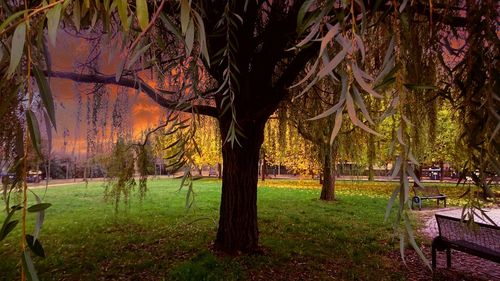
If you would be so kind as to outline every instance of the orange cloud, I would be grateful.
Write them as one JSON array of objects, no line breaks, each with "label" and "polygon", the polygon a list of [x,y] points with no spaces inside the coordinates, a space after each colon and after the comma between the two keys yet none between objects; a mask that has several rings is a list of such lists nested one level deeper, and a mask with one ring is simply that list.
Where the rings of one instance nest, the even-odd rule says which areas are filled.
[{"label": "orange cloud", "polygon": [[[87,95],[92,85],[78,84],[68,80],[52,78],[50,82],[56,105],[57,132],[53,131],[53,151],[59,153],[72,153],[73,149],[77,153],[84,153],[87,149],[86,139],[87,135],[87,103],[92,97]],[[164,118],[165,110],[158,105],[143,93],[138,94],[136,90],[121,89],[113,84],[106,87],[108,105],[107,112],[100,112],[101,116],[106,116],[106,128],[100,127],[98,135],[110,135],[112,112],[119,95],[126,94],[128,99],[128,108],[124,109],[126,117],[123,125],[125,130],[131,130],[134,138],[141,137],[141,131],[158,126],[160,120]],[[92,50],[90,44],[84,39],[76,38],[60,32],[58,35],[57,46],[48,48],[52,58],[52,69],[59,71],[77,71],[78,64],[86,60]],[[115,54],[109,61],[110,53],[104,48],[100,48],[102,52],[99,62],[99,71],[108,74],[113,74],[120,59],[119,54]],[[156,86],[156,82],[145,75],[140,76],[151,86]],[[64,144],[66,138],[66,146]]]}]

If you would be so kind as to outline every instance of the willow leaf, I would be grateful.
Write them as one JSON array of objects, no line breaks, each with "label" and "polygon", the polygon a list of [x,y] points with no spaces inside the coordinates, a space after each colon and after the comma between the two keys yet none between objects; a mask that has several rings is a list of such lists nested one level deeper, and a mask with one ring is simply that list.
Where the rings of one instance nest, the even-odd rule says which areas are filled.
[{"label": "willow leaf", "polygon": [[318,58],[309,70],[304,78],[295,84],[291,86],[290,85],[290,89],[295,87],[305,82],[306,81],[314,74],[319,63],[319,58]]},{"label": "willow leaf", "polygon": [[[405,175],[407,174],[403,175],[403,180],[404,194],[404,198],[403,202],[408,202],[408,204],[412,203],[408,200],[409,198],[409,181],[407,175]],[[406,165],[406,163],[402,163],[402,165]]]},{"label": "willow leaf", "polygon": [[304,26],[304,19],[306,14],[309,10],[311,6],[315,1],[316,0],[306,0],[301,6],[298,13],[297,18],[297,28],[298,30],[301,29],[303,30]]},{"label": "willow leaf", "polygon": [[409,126],[414,126],[412,122],[403,114],[401,114],[401,117],[405,123]]},{"label": "willow leaf", "polygon": [[359,68],[358,68],[356,64],[352,64],[352,68],[354,77],[358,84],[360,85],[362,89],[373,96],[377,98],[382,98],[382,96],[374,91],[372,87],[365,82],[364,78],[363,78]]},{"label": "willow leaf", "polygon": [[340,63],[345,57],[347,54],[347,53],[346,49],[344,49],[336,55],[325,67],[318,72],[318,79],[321,79],[333,71]]},{"label": "willow leaf", "polygon": [[404,264],[406,265],[406,262],[404,254],[405,244],[405,237],[403,233],[402,232],[399,234],[400,242],[399,248],[400,250],[400,255]]},{"label": "willow leaf", "polygon": [[55,109],[54,105],[53,96],[49,85],[43,72],[34,65],[33,66],[33,70],[37,84],[38,84],[39,92],[44,106],[50,118],[52,124],[56,129],[56,124]]},{"label": "willow leaf", "polygon": [[189,0],[182,0],[180,1],[181,5],[181,26],[182,34],[185,34],[187,31],[189,23],[190,17],[190,13],[191,9],[190,5]]},{"label": "willow leaf", "polygon": [[[34,240],[37,240],[43,224],[45,215],[45,209],[44,209],[37,211],[35,226],[33,233],[33,236]],[[42,204],[42,201],[36,193],[32,192],[34,194],[37,204]]]},{"label": "willow leaf", "polygon": [[389,200],[387,204],[384,219],[384,221],[388,221],[387,220],[389,216],[395,201],[397,194],[398,196],[399,190],[399,186],[395,187]]},{"label": "willow leaf", "polygon": [[319,55],[321,56],[322,52],[323,53],[327,46],[338,33],[339,31],[339,25],[337,24],[334,26],[333,26],[321,40],[321,45]]},{"label": "willow leaf", "polygon": [[399,13],[402,13],[406,6],[408,2],[408,0],[403,0],[403,1],[399,8]]},{"label": "willow leaf", "polygon": [[139,24],[139,25],[143,31],[146,29],[149,23],[149,14],[148,10],[147,1],[145,0],[136,0],[136,7],[137,17]]},{"label": "willow leaf", "polygon": [[201,52],[206,61],[209,66],[210,64],[210,59],[207,46],[206,35],[204,23],[202,18],[200,14],[194,10],[193,9],[193,13],[196,19],[197,24],[198,28],[198,38],[200,45]]},{"label": "willow leaf", "polygon": [[356,44],[361,53],[362,57],[362,62],[366,61],[365,60],[365,49],[364,44],[361,38],[358,34],[355,34],[355,38]]},{"label": "willow leaf", "polygon": [[188,56],[190,55],[193,49],[194,45],[194,37],[195,33],[194,24],[191,18],[189,21],[189,23],[186,32],[185,40],[186,52]]},{"label": "willow leaf", "polygon": [[419,163],[411,152],[410,150],[408,153],[408,157],[413,164],[418,165],[419,165]]},{"label": "willow leaf", "polygon": [[16,28],[13,34],[12,41],[11,54],[9,67],[7,72],[10,77],[14,72],[19,64],[23,53],[26,36],[26,23],[22,21]]},{"label": "willow leaf", "polygon": [[428,260],[425,256],[420,248],[417,244],[415,240],[415,237],[413,233],[412,227],[410,223],[410,220],[407,214],[405,212],[404,220],[406,228],[408,235],[409,241],[410,243],[421,259],[432,272],[432,270],[431,266]]},{"label": "willow leaf", "polygon": [[27,211],[32,213],[37,212],[43,211],[53,205],[50,203],[37,203],[37,204],[30,206],[27,210]]},{"label": "willow leaf", "polygon": [[29,249],[31,249],[33,253],[40,257],[45,258],[45,253],[43,247],[39,241],[33,236],[28,234],[25,238],[26,240],[27,246],[28,244]]},{"label": "willow leaf", "polygon": [[49,154],[52,152],[52,130],[50,118],[46,112],[43,112],[44,118],[45,127],[46,131],[47,139],[48,150]]},{"label": "willow leaf", "polygon": [[353,86],[353,90],[354,96],[356,103],[361,110],[362,113],[365,118],[369,123],[373,125],[375,124],[371,118],[369,113],[367,109],[359,91],[356,86]]},{"label": "willow leaf", "polygon": [[318,77],[315,77],[301,92],[300,94],[295,97],[295,98],[299,98],[300,97],[310,90],[318,81]]},{"label": "willow leaf", "polygon": [[403,139],[403,128],[400,126],[397,131],[397,138],[400,144],[405,145],[406,145]]},{"label": "willow leaf", "polygon": [[493,132],[491,135],[489,142],[492,142],[493,141],[500,130],[500,123],[498,123]]},{"label": "willow leaf", "polygon": [[375,79],[373,84],[377,85],[373,88],[378,88],[392,81],[391,79],[396,72],[396,67],[394,67],[395,63],[395,56],[392,56],[387,64],[383,65],[383,67],[381,71]]},{"label": "willow leaf", "polygon": [[335,41],[341,45],[342,47],[350,52],[352,48],[352,44],[351,40],[346,39],[342,34],[343,33],[339,33],[335,38]]},{"label": "willow leaf", "polygon": [[343,110],[343,106],[342,108],[338,110],[336,114],[334,126],[330,139],[330,145],[332,145],[341,128],[342,122]]},{"label": "willow leaf", "polygon": [[59,3],[49,10],[46,15],[47,19],[47,23],[48,33],[49,40],[52,45],[52,46],[56,46],[56,42],[57,32],[60,20],[61,14],[62,5],[63,4]]},{"label": "willow leaf", "polygon": [[[0,230],[0,241],[2,241],[17,225],[19,221],[17,220],[10,221],[10,217],[5,219],[1,229]],[[10,216],[10,213],[9,214]]]},{"label": "willow leaf", "polygon": [[179,193],[185,185],[186,186],[189,184],[185,181],[189,179],[190,174],[189,170],[185,170],[183,176],[182,174],[182,178],[179,189],[178,190]]},{"label": "willow leaf", "polygon": [[[7,26],[10,23],[25,13],[25,10],[21,10],[11,15],[5,20],[0,24],[0,32],[2,32]],[[20,23],[23,24],[24,24],[24,22]]]},{"label": "willow leaf", "polygon": [[349,116],[352,122],[352,123],[356,125],[358,123],[358,119],[356,115],[356,112],[353,100],[349,92],[348,92],[346,96],[346,105],[348,113]]},{"label": "willow leaf", "polygon": [[80,1],[74,1],[73,4],[73,10],[72,19],[76,29],[77,29],[78,33],[80,30],[81,16],[80,11],[81,13],[80,5]]},{"label": "willow leaf", "polygon": [[22,256],[22,262],[24,270],[26,274],[27,279],[30,281],[39,281],[38,276],[36,271],[28,249],[25,249]]},{"label": "willow leaf", "polygon": [[[305,45],[310,42],[315,37],[319,30],[319,23],[317,24],[315,24],[311,29],[310,33],[301,41],[296,45],[296,48],[299,48]],[[292,48],[288,50],[295,49],[293,48]]]},{"label": "willow leaf", "polygon": [[128,17],[128,1],[126,0],[115,0],[116,5],[118,10],[119,17],[122,24],[122,26],[125,32],[128,32],[129,30]]},{"label": "willow leaf", "polygon": [[338,111],[344,104],[345,100],[340,100],[338,103],[333,106],[322,113],[316,116],[309,119],[306,120],[308,121],[313,121],[324,118]]},{"label": "willow leaf", "polygon": [[145,46],[139,49],[133,56],[127,64],[126,68],[130,68],[144,53],[148,50],[152,43],[150,43]]},{"label": "willow leaf", "polygon": [[394,166],[393,171],[389,179],[394,179],[399,172],[401,168],[401,157],[397,157],[396,162]]},{"label": "willow leaf", "polygon": [[412,177],[414,181],[418,186],[423,188],[424,187],[416,175],[412,168],[408,169],[407,171],[410,177]]},{"label": "willow leaf", "polygon": [[386,53],[384,57],[383,66],[384,68],[390,61],[390,60],[393,56],[394,52],[394,48],[395,40],[394,35],[391,39],[391,40],[388,45],[388,49],[387,47]]},{"label": "willow leaf", "polygon": [[348,93],[347,92],[346,99],[346,104],[349,116],[353,124],[357,126],[367,132],[373,134],[377,136],[383,136],[372,129],[367,126],[357,118],[353,100],[350,94]]},{"label": "willow leaf", "polygon": [[41,140],[39,128],[37,119],[35,115],[31,110],[27,110],[26,113],[26,117],[28,128],[28,130],[30,134],[30,138],[32,142],[32,144],[39,157],[42,158],[41,147]]}]

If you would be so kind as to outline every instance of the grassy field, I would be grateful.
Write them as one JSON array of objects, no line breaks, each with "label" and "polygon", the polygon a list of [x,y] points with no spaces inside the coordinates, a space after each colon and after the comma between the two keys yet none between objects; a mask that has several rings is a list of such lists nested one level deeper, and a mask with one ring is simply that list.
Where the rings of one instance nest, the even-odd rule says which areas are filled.
[{"label": "grassy field", "polygon": [[[256,256],[227,257],[214,254],[210,249],[215,236],[220,196],[220,182],[215,180],[195,181],[196,203],[189,211],[184,208],[186,191],[177,192],[179,180],[149,180],[148,185],[149,190],[142,204],[135,194],[131,199],[130,207],[121,206],[118,213],[114,213],[114,207],[103,201],[103,184],[95,183],[48,188],[45,201],[54,205],[46,211],[46,219],[40,238],[47,255],[46,259],[34,258],[41,280],[286,280],[323,280],[331,276],[341,280],[404,280],[399,261],[387,255],[398,247],[393,239],[391,224],[382,222],[388,197],[394,186],[390,183],[362,183],[350,181],[339,182],[337,190],[338,201],[328,203],[319,201],[319,185],[312,181],[268,180],[259,184],[258,197],[260,240],[265,254]],[[19,273],[19,227],[0,244],[0,280],[14,280]],[[34,226],[34,218],[30,217],[29,226]],[[454,189],[444,186],[445,193]]]}]

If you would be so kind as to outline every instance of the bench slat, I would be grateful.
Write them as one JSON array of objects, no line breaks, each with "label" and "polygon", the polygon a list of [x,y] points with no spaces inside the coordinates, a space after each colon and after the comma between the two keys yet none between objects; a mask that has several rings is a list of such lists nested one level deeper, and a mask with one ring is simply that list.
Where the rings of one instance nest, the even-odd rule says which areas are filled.
[{"label": "bench slat", "polygon": [[500,263],[500,251],[496,251],[492,249],[464,240],[457,240],[455,241],[449,241],[448,244],[449,244],[451,248],[464,252],[480,257],[499,263]]},{"label": "bench slat", "polygon": [[477,223],[472,227],[466,227],[466,221],[462,222],[460,219],[437,214],[435,215],[440,235],[433,239],[432,248],[432,259],[433,267],[436,268],[436,250],[443,250],[447,249],[447,261],[448,267],[451,266],[451,256],[449,250],[450,248],[474,255],[483,258],[499,263],[500,263],[500,227],[492,225]]}]

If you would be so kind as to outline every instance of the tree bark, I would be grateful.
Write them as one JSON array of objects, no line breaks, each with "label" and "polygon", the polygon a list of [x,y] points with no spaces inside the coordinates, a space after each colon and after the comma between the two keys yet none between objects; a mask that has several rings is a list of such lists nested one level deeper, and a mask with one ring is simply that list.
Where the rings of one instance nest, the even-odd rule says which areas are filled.
[{"label": "tree bark", "polygon": [[261,180],[264,182],[267,174],[267,170],[266,155],[265,151],[262,151],[261,174]]},{"label": "tree bark", "polygon": [[[265,120],[257,122],[249,122],[250,124],[245,125],[241,123],[244,136],[237,139],[241,144],[241,146],[234,142],[233,148],[229,142],[223,144],[222,150],[224,170],[223,168],[222,192],[220,207],[220,212],[219,225],[215,242],[216,249],[230,254],[251,253],[258,251],[258,242],[259,234],[257,220],[257,195],[258,165],[260,149],[263,142]],[[219,120],[223,141],[226,137],[230,120]]]},{"label": "tree bark", "polygon": [[322,145],[323,157],[323,178],[322,189],[320,199],[326,201],[330,201],[335,200],[335,169],[336,149],[336,145],[332,146],[327,143]]},{"label": "tree bark", "polygon": [[375,141],[374,136],[373,134],[369,134],[368,139],[368,148],[367,152],[368,160],[368,180],[373,182],[375,173],[374,172],[375,149]]},{"label": "tree bark", "polygon": [[444,162],[442,159],[440,162],[440,182],[443,182],[444,178]]}]

